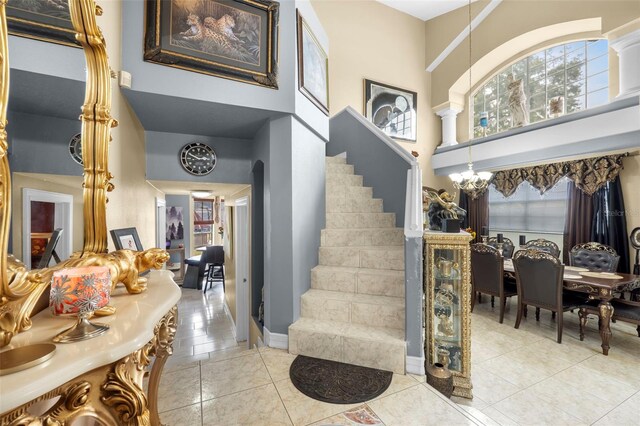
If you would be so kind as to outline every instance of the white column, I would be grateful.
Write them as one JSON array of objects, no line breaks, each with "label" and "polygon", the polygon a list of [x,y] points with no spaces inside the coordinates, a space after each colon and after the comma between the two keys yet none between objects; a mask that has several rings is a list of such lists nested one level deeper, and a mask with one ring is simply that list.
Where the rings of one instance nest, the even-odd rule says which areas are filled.
[{"label": "white column", "polygon": [[442,142],[441,147],[452,146],[458,144],[457,138],[456,123],[456,117],[462,110],[461,108],[457,108],[449,106],[442,109],[437,110],[436,114],[441,117],[442,121]]},{"label": "white column", "polygon": [[610,42],[610,47],[614,49],[617,53],[619,58],[619,90],[618,99],[627,97],[640,95],[640,30],[636,30],[617,38]]}]

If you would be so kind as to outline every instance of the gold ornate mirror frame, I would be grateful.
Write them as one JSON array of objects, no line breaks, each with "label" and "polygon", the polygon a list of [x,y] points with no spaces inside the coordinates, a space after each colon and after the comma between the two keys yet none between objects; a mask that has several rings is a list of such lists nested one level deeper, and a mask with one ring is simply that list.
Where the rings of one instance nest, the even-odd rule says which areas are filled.
[{"label": "gold ornate mirror frame", "polygon": [[[95,18],[103,13],[93,0],[69,0],[70,13],[76,36],[84,50],[87,70],[85,98],[80,118],[82,122],[82,154],[84,167],[83,186],[83,196],[84,238],[82,251],[74,253],[70,258],[50,268],[28,271],[24,264],[8,254],[8,239],[11,214],[11,175],[7,156],[8,148],[6,127],[9,85],[8,40],[6,13],[6,0],[0,0],[0,212],[0,347],[8,345],[14,335],[31,327],[31,317],[34,307],[49,285],[53,272],[66,267],[101,265],[107,266],[111,269],[112,289],[119,282],[124,283],[129,293],[138,293],[146,289],[146,279],[139,277],[139,272],[152,268],[159,269],[168,258],[166,251],[154,248],[143,252],[124,250],[108,253],[106,214],[107,192],[113,191],[112,176],[108,169],[108,158],[111,127],[117,127],[117,121],[111,117],[111,76],[104,38]],[[108,306],[100,313],[107,314],[115,312],[114,308]]]}]

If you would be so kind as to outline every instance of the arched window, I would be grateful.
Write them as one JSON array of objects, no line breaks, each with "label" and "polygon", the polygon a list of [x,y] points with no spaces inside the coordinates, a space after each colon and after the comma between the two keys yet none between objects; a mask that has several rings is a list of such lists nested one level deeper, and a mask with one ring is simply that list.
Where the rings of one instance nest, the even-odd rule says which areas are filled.
[{"label": "arched window", "polygon": [[483,130],[479,123],[480,112],[488,112],[488,124],[486,135],[502,132],[512,127],[508,103],[507,79],[510,74],[523,81],[529,107],[530,124],[554,117],[549,110],[550,101],[563,97],[565,114],[601,105],[608,102],[609,77],[608,72],[608,44],[606,39],[587,41],[578,41],[556,46],[543,50],[524,58],[500,71],[479,88],[473,96],[473,120],[471,124],[474,138],[483,137]]}]

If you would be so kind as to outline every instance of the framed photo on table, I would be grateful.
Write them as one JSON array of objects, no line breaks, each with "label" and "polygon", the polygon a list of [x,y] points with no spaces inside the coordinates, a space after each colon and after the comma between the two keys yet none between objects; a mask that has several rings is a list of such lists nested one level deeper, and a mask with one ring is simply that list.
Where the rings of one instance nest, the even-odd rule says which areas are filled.
[{"label": "framed photo on table", "polygon": [[278,30],[279,2],[267,0],[200,0],[196,1],[168,0],[146,0],[146,23],[144,60],[169,66],[238,81],[277,89]]},{"label": "framed photo on table", "polygon": [[328,57],[318,40],[305,20],[297,9],[297,37],[298,59],[298,88],[305,96],[325,114],[329,115]]},{"label": "framed photo on table", "polygon": [[115,246],[116,250],[129,249],[127,250],[142,251],[143,249],[136,228],[124,228],[122,229],[115,229],[110,231],[111,236]]},{"label": "framed photo on table", "polygon": [[416,142],[417,138],[417,93],[412,91],[365,79],[364,84],[365,97],[364,112],[365,117],[386,134],[391,137],[403,141]]},{"label": "framed photo on table", "polygon": [[81,47],[74,37],[76,33],[72,24],[69,9],[68,0],[48,0],[44,1],[28,0],[9,0],[6,6],[6,10],[8,30],[10,34],[33,39],[76,47]]}]

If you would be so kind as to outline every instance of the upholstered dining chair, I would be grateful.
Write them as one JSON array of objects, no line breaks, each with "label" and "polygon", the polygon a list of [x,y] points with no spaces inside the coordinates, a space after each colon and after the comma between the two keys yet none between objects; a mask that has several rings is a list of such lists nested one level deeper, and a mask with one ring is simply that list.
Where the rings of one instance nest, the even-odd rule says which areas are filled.
[{"label": "upholstered dining chair", "polygon": [[594,242],[589,242],[574,246],[569,253],[570,266],[574,266],[587,268],[591,271],[612,272],[616,272],[620,257],[613,248],[606,245]]},{"label": "upholstered dining chair", "polygon": [[534,249],[551,254],[555,257],[560,257],[560,251],[559,246],[555,243],[551,241],[545,239],[539,238],[539,239],[528,241],[525,245],[525,249]]},{"label": "upholstered dining chair", "polygon": [[[579,296],[569,293],[563,294],[563,280],[564,266],[557,257],[545,252],[535,249],[526,249],[515,252],[513,261],[516,277],[518,296],[518,309],[515,329],[519,328],[525,306],[532,306],[552,311],[557,313],[557,342],[562,343],[563,321],[563,312],[577,308],[586,301],[586,297]],[[535,318],[539,321],[539,314]]]},{"label": "upholstered dining chair", "polygon": [[[508,238],[503,238],[503,258],[511,258],[513,255],[515,247],[512,241]],[[499,247],[498,246],[497,239],[496,237],[491,237],[487,239],[487,244],[495,248]]]},{"label": "upholstered dining chair", "polygon": [[485,293],[499,298],[500,308],[499,323],[503,323],[506,299],[517,294],[517,289],[514,283],[506,282],[503,278],[504,272],[503,261],[497,249],[491,246],[481,243],[471,244],[471,270],[472,296],[471,312],[475,307],[476,293]]},{"label": "upholstered dining chair", "polygon": [[[611,302],[613,309],[612,321],[619,321],[626,322],[637,325],[636,329],[639,337],[640,337],[640,302],[623,300],[621,299],[613,299]],[[582,304],[579,309],[580,327],[580,341],[584,340],[584,330],[587,324],[587,318],[588,314],[592,314],[599,315],[599,310],[597,304],[593,303]]]}]

